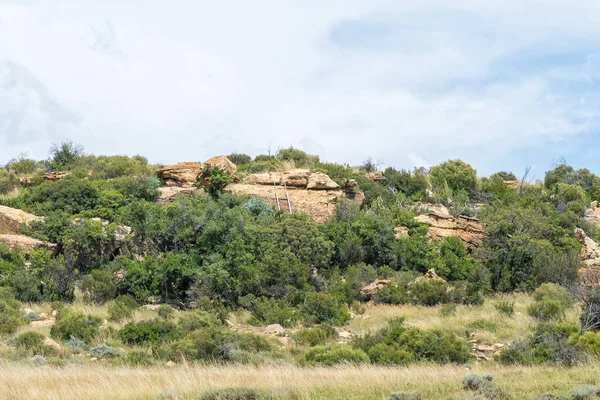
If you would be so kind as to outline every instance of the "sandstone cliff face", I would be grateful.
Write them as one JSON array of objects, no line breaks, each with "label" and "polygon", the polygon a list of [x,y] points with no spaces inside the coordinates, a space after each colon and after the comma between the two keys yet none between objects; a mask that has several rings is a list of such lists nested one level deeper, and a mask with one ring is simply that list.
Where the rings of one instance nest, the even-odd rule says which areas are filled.
[{"label": "sandstone cliff face", "polygon": [[575,228],[575,234],[576,238],[582,246],[581,256],[581,260],[587,267],[594,266],[600,266],[600,246],[593,239],[589,238],[583,230],[579,228]]},{"label": "sandstone cliff face", "polygon": [[3,206],[0,206],[0,234],[19,234],[19,227],[23,224],[28,224],[35,221],[42,221],[45,219],[43,217],[39,217],[25,212],[21,210]]},{"label": "sandstone cliff face", "polygon": [[432,213],[420,215],[415,218],[418,222],[425,224],[429,227],[427,236],[437,240],[442,240],[447,237],[454,236],[459,238],[469,250],[477,248],[482,245],[486,235],[484,230],[478,219],[469,217],[461,216],[457,218],[445,214],[432,212]]},{"label": "sandstone cliff face", "polygon": [[584,218],[586,221],[592,224],[600,227],[600,209],[599,205],[597,201],[595,201],[591,203],[591,207],[587,210],[586,210]]},{"label": "sandstone cliff face", "polygon": [[22,235],[16,234],[0,234],[0,243],[4,243],[12,250],[20,250],[23,254],[29,255],[32,251],[40,249],[45,249],[50,251],[54,253],[57,249],[57,245],[55,244],[39,240]]},{"label": "sandstone cliff face", "polygon": [[282,211],[286,213],[292,212],[294,213],[298,212],[305,213],[316,223],[325,223],[329,218],[335,214],[339,202],[344,199],[355,202],[360,205],[364,202],[364,195],[361,193],[346,193],[341,190],[309,190],[299,187],[288,187],[289,207],[286,198],[285,189],[281,186],[266,185],[256,184],[241,183],[228,185],[225,190],[235,194],[242,194],[260,198],[272,206],[276,210],[278,210],[277,201],[277,197]]},{"label": "sandstone cliff face", "polygon": [[167,205],[171,203],[181,196],[188,196],[190,197],[202,192],[204,190],[193,187],[189,188],[185,188],[175,186],[171,187],[163,187],[159,188],[160,195],[157,202],[162,205]]},{"label": "sandstone cliff face", "polygon": [[194,162],[184,162],[178,164],[160,169],[157,172],[166,182],[168,186],[177,186],[186,188],[194,186],[197,180],[198,175],[202,168],[201,164]]},{"label": "sandstone cliff face", "polygon": [[224,156],[216,156],[207,160],[202,164],[194,162],[184,162],[157,170],[158,175],[165,180],[167,186],[190,188],[194,186],[199,179],[200,172],[201,172],[205,165],[217,166],[222,170],[230,173],[234,178],[237,171],[236,165]]}]

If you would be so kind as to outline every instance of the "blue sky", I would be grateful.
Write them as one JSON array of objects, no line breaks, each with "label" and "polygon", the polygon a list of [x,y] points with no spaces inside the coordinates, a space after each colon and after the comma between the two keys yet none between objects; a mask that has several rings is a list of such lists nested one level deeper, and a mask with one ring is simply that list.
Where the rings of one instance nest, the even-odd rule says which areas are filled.
[{"label": "blue sky", "polygon": [[0,1],[0,163],[24,151],[37,158],[45,157],[50,144],[70,137],[96,154],[141,154],[161,163],[206,159],[214,155],[238,151],[253,155],[291,145],[319,154],[325,160],[358,164],[369,156],[394,167],[430,166],[453,157],[470,162],[482,175],[505,169],[519,174],[528,165],[539,179],[558,157],[600,174],[599,150],[600,106],[598,65],[600,54],[600,3],[594,0],[519,0],[392,1],[338,0],[177,1],[91,0],[43,0]]}]

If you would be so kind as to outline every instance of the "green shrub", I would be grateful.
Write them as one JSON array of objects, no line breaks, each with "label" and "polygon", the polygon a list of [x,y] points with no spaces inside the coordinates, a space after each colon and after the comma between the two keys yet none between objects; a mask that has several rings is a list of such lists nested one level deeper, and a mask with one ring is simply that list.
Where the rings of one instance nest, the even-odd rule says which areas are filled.
[{"label": "green shrub", "polygon": [[125,325],[118,333],[120,339],[125,343],[129,345],[150,345],[157,344],[173,340],[179,336],[179,332],[176,326],[169,322],[161,320],[155,320],[151,321],[147,321],[131,322]]},{"label": "green shrub", "polygon": [[456,304],[443,304],[440,308],[440,314],[444,317],[452,316],[452,315],[456,314],[457,307]]},{"label": "green shrub", "polygon": [[515,342],[501,352],[497,358],[500,363],[509,364],[554,364],[564,366],[571,366],[578,362],[580,358],[574,346],[568,343],[567,338],[577,331],[577,327],[571,324],[557,323],[552,324],[540,324],[530,339],[520,342]]},{"label": "green shrub", "polygon": [[501,300],[494,304],[495,309],[502,314],[506,315],[507,316],[513,316],[515,311],[515,303],[513,300],[512,302],[507,300]]},{"label": "green shrub", "polygon": [[64,343],[66,349],[75,354],[80,354],[88,350],[89,346],[86,342],[71,335],[70,339],[65,342]]},{"label": "green shrub", "polygon": [[128,296],[120,296],[110,303],[108,307],[108,312],[109,320],[116,322],[119,322],[125,319],[130,319],[133,315],[136,308],[137,310],[137,303],[133,297],[126,295]]},{"label": "green shrub", "polygon": [[482,376],[473,374],[466,376],[463,380],[462,384],[464,389],[473,391],[480,390],[487,382],[491,382],[494,378],[490,375],[486,375]]},{"label": "green shrub", "polygon": [[0,335],[9,335],[13,333],[21,326],[28,324],[30,321],[23,316],[20,310],[20,303],[13,299],[11,300],[4,300],[0,299]]},{"label": "green shrub", "polygon": [[439,330],[422,330],[415,328],[404,328],[404,319],[400,318],[389,321],[387,327],[375,333],[368,334],[363,337],[356,338],[353,342],[354,347],[362,349],[369,355],[372,362],[386,364],[405,364],[412,361],[431,361],[441,363],[463,363],[469,359],[470,353],[468,344],[451,333]]},{"label": "green shrub", "polygon": [[318,323],[327,323],[335,325],[344,325],[350,318],[350,316],[345,305],[340,302],[332,295],[325,293],[318,293],[314,292],[307,295],[303,305],[303,312],[307,317],[310,322]]},{"label": "green shrub", "polygon": [[51,329],[50,333],[53,338],[64,341],[68,340],[72,337],[75,337],[88,343],[91,343],[98,334],[100,325],[102,320],[100,317],[93,315],[86,315],[82,312],[73,311],[68,309],[63,309],[57,313],[56,323]]},{"label": "green shrub", "polygon": [[16,339],[16,343],[18,348],[23,348],[29,350],[39,348],[41,347],[45,339],[44,335],[37,332],[29,331],[19,334]]},{"label": "green shrub", "polygon": [[418,393],[397,392],[390,394],[387,398],[387,400],[421,400],[422,396]]},{"label": "green shrub", "polygon": [[272,215],[276,214],[275,213],[272,207],[267,203],[263,200],[259,198],[253,197],[246,202],[243,206],[246,209],[252,214],[258,217],[262,217]]},{"label": "green shrub", "polygon": [[295,341],[301,344],[312,346],[322,345],[333,338],[337,337],[337,333],[335,329],[325,326],[320,327],[302,329],[296,332],[293,337]]},{"label": "green shrub", "polygon": [[549,300],[558,301],[565,309],[573,305],[575,300],[569,293],[567,289],[557,284],[551,283],[544,283],[537,288],[533,293],[533,297],[534,301],[545,301]]},{"label": "green shrub", "polygon": [[571,400],[588,400],[596,398],[600,396],[600,385],[582,385],[570,390],[569,395]]},{"label": "green shrub", "polygon": [[240,167],[240,166],[248,164],[252,162],[252,158],[249,155],[241,153],[232,153],[227,156],[227,158],[237,166]]},{"label": "green shrub", "polygon": [[31,311],[26,314],[24,315],[26,316],[23,317],[32,322],[35,321],[39,321],[40,319],[40,315],[35,312]]},{"label": "green shrub", "polygon": [[569,345],[574,346],[578,350],[596,357],[600,359],[600,332],[594,332],[588,331],[580,335],[578,334],[572,334],[568,341]]},{"label": "green shrub", "polygon": [[199,400],[265,400],[271,398],[264,393],[255,389],[247,388],[228,388],[226,389],[222,389],[206,393],[201,396]]},{"label": "green shrub", "polygon": [[113,281],[112,275],[108,272],[101,270],[92,270],[90,275],[85,276],[81,282],[80,287],[83,294],[84,301],[92,303],[102,304],[114,298],[116,294],[117,288]]},{"label": "green shrub", "polygon": [[175,309],[171,306],[167,304],[161,304],[158,309],[157,312],[159,317],[166,320],[169,320],[173,318],[175,313]]},{"label": "green shrub", "polygon": [[536,301],[528,307],[527,311],[529,315],[536,319],[540,321],[555,321],[563,319],[565,316],[565,308],[563,304],[559,301],[555,300],[539,300],[541,301]]},{"label": "green shrub", "polygon": [[100,358],[110,358],[119,357],[123,354],[116,348],[109,346],[105,344],[99,344],[91,349],[90,353],[92,357]]},{"label": "green shrub", "polygon": [[19,180],[16,175],[13,171],[8,171],[4,169],[0,169],[0,195],[4,195],[9,193],[13,191],[19,182]]},{"label": "green shrub", "polygon": [[369,356],[363,351],[359,349],[355,349],[347,345],[336,345],[328,347],[319,346],[309,349],[305,355],[305,362],[309,365],[316,365],[331,366],[339,364],[365,364],[369,362]]},{"label": "green shrub", "polygon": [[261,297],[257,297],[252,294],[237,298],[240,306],[241,306],[249,310],[252,314],[252,318],[251,323],[257,325],[279,324],[285,327],[291,327],[297,323],[299,316],[297,310],[285,302],[283,301],[278,301],[272,298]]},{"label": "green shrub", "polygon": [[410,287],[409,294],[414,304],[418,304],[426,306],[434,306],[438,304],[448,302],[449,298],[449,286],[446,282],[439,280],[424,279],[414,283]]},{"label": "green shrub", "polygon": [[213,314],[206,311],[196,310],[198,311],[189,311],[180,313],[178,320],[178,327],[182,332],[189,333],[201,329],[215,329],[223,327],[221,321]]},{"label": "green shrub", "polygon": [[137,367],[145,367],[155,365],[157,364],[157,360],[150,354],[145,351],[137,350],[132,350],[125,354],[122,360],[125,364]]}]

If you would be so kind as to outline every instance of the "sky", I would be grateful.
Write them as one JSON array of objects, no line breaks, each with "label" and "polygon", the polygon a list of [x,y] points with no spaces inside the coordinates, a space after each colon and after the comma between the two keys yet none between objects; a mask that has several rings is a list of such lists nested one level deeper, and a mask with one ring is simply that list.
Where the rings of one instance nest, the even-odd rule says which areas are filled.
[{"label": "sky", "polygon": [[357,165],[370,156],[385,167],[431,166],[448,159],[464,159],[485,176],[499,170],[513,170],[518,176],[528,165],[537,179],[561,157],[576,167],[586,167],[600,175],[600,69],[600,2],[596,0],[302,0],[11,0],[0,0],[0,165],[23,152],[36,159],[46,158],[51,144],[70,139],[83,145],[90,154],[142,154],[154,163],[170,164],[182,161],[202,161],[215,155],[242,152],[255,156],[291,146],[319,155],[322,160]]}]

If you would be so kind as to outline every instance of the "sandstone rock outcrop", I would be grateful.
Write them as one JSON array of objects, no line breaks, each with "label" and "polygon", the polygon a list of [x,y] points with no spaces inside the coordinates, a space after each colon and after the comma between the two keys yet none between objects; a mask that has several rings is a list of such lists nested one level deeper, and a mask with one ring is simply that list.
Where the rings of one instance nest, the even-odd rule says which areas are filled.
[{"label": "sandstone rock outcrop", "polygon": [[32,251],[40,249],[46,249],[54,253],[57,249],[57,245],[52,243],[47,242],[28,237],[28,236],[16,234],[0,234],[0,243],[4,243],[12,250],[19,250],[23,253],[27,255],[31,253]]},{"label": "sandstone rock outcrop", "polygon": [[310,173],[308,179],[308,183],[306,187],[309,190],[336,190],[341,187],[335,182],[327,175],[323,173]]},{"label": "sandstone rock outcrop", "polygon": [[194,186],[199,179],[199,176],[203,168],[207,165],[216,166],[223,171],[229,172],[236,179],[237,166],[225,156],[216,156],[207,160],[202,164],[195,162],[184,162],[174,165],[165,167],[157,170],[157,174],[163,179],[164,179],[167,186],[174,187],[190,188]]},{"label": "sandstone rock outcrop", "polygon": [[600,246],[592,239],[588,237],[583,229],[579,228],[575,228],[575,236],[578,241],[582,245],[581,258],[582,263],[588,267],[593,266],[600,266]]},{"label": "sandstone rock outcrop", "polygon": [[199,174],[202,168],[201,164],[194,162],[185,162],[162,168],[157,171],[157,174],[165,180],[168,186],[177,186],[187,188],[194,186],[197,180]]},{"label": "sandstone rock outcrop", "polygon": [[360,205],[364,202],[364,194],[359,192],[353,193],[347,193],[340,190],[308,190],[304,188],[296,187],[288,187],[287,191],[289,202],[289,207],[286,197],[286,192],[282,186],[278,186],[257,184],[240,183],[228,185],[225,190],[232,193],[252,196],[262,199],[269,204],[276,210],[278,210],[277,199],[278,197],[281,210],[286,213],[295,212],[306,213],[311,219],[317,223],[325,223],[329,218],[335,214],[338,205],[343,199],[354,202]]},{"label": "sandstone rock outcrop", "polygon": [[584,219],[588,222],[596,226],[600,227],[600,209],[599,205],[597,201],[595,201],[591,203],[591,207],[585,212]]},{"label": "sandstone rock outcrop", "polygon": [[181,196],[193,196],[197,194],[203,190],[192,187],[193,188],[185,188],[174,186],[170,187],[163,187],[159,188],[160,195],[157,201],[158,203],[163,205],[167,205],[173,202],[177,198]]},{"label": "sandstone rock outcrop", "polygon": [[445,282],[444,278],[439,277],[435,271],[435,269],[431,268],[422,276],[417,278],[408,285],[410,286],[420,281],[425,280],[437,280]]},{"label": "sandstone rock outcrop", "polygon": [[458,237],[469,250],[480,247],[483,244],[486,234],[478,219],[464,216],[459,216],[457,219],[449,215],[445,215],[431,212],[431,213],[417,216],[415,220],[428,226],[429,227],[427,236],[437,240],[442,240],[447,237],[453,236]]},{"label": "sandstone rock outcrop", "polygon": [[28,224],[35,221],[42,221],[45,219],[43,217],[39,217],[28,213],[21,210],[8,207],[4,206],[0,206],[0,234],[19,234],[19,227],[24,224]]},{"label": "sandstone rock outcrop", "polygon": [[394,229],[396,239],[400,239],[402,237],[408,237],[409,235],[409,230],[408,228],[403,226],[399,226]]},{"label": "sandstone rock outcrop", "polygon": [[201,164],[201,168],[207,165],[216,166],[222,171],[226,171],[233,177],[235,177],[237,172],[237,166],[225,156],[216,156],[207,160]]},{"label": "sandstone rock outcrop", "polygon": [[380,279],[373,282],[365,286],[360,290],[360,294],[370,299],[382,289],[389,286],[391,284],[391,280]]},{"label": "sandstone rock outcrop", "polygon": [[54,182],[63,179],[67,176],[71,174],[71,172],[67,171],[63,171],[61,172],[49,172],[43,175],[43,179],[46,180]]}]

